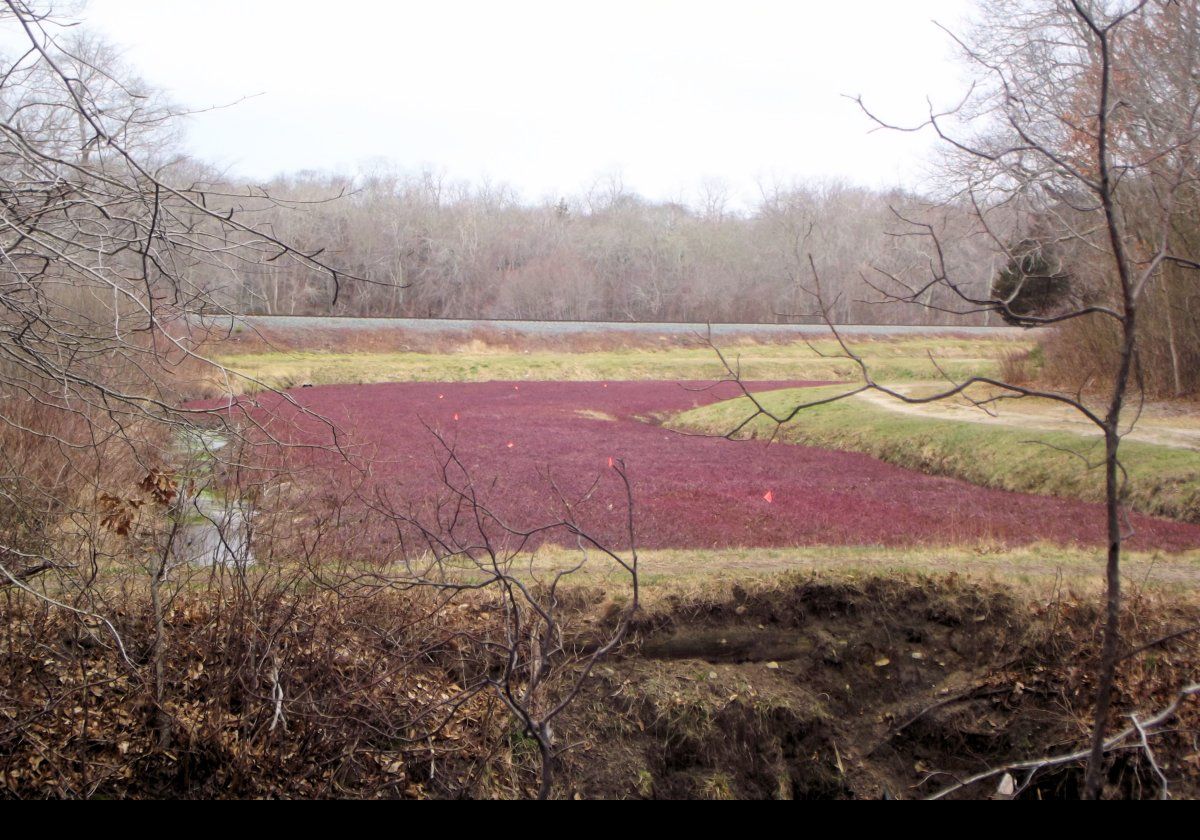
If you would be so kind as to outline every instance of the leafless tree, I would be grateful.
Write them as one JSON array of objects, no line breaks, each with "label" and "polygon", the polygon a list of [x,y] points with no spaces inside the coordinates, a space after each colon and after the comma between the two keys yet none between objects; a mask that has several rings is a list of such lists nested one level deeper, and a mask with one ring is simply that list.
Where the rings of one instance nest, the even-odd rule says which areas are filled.
[{"label": "leafless tree", "polygon": [[105,471],[149,472],[162,466],[173,443],[171,430],[186,427],[191,412],[179,406],[198,379],[221,374],[201,353],[204,330],[199,316],[223,309],[210,277],[231,265],[288,260],[324,277],[330,296],[336,296],[343,275],[315,251],[302,251],[252,224],[240,212],[241,201],[267,201],[266,195],[225,193],[183,178],[195,171],[172,150],[176,111],[120,64],[112,49],[96,38],[63,30],[60,22],[31,4],[15,0],[0,5],[0,23],[23,36],[23,46],[0,67],[0,330],[0,433],[4,434],[5,492],[13,519],[6,523],[0,566],[11,585],[27,585],[30,569],[59,565],[43,555],[35,511],[42,508],[41,524],[52,529],[77,500],[77,479],[101,492]]},{"label": "leafless tree", "polygon": [[[197,169],[174,151],[178,111],[124,67],[113,49],[99,38],[73,30],[39,5],[13,0],[0,4],[0,24],[20,38],[16,52],[0,60],[0,390],[0,439],[3,443],[0,491],[6,512],[0,525],[0,581],[5,589],[33,597],[108,633],[126,665],[135,666],[117,629],[108,589],[96,585],[112,555],[105,540],[134,536],[140,507],[155,496],[167,510],[176,494],[171,466],[194,413],[181,405],[206,378],[228,374],[203,356],[203,316],[223,307],[210,277],[217,268],[283,260],[324,276],[330,295],[336,295],[344,277],[318,254],[293,247],[242,217],[241,201],[270,201],[264,194],[223,192],[187,178]],[[142,571],[153,601],[152,683],[162,747],[170,743],[170,725],[164,710],[164,658],[167,646],[166,597],[176,518],[168,516],[168,533],[148,534],[136,552],[118,551],[136,569],[142,551],[149,559]],[[148,496],[134,498],[122,490],[139,484]]]},{"label": "leafless tree", "polygon": [[[392,586],[432,590],[448,604],[465,592],[491,592],[503,631],[498,636],[484,632],[460,635],[456,648],[463,661],[462,689],[448,703],[452,705],[479,691],[493,691],[520,725],[522,734],[535,741],[540,759],[538,799],[551,796],[556,762],[561,746],[552,726],[581,691],[598,663],[621,645],[639,608],[638,558],[633,493],[623,462],[614,461],[612,471],[623,488],[628,549],[621,554],[591,535],[577,520],[574,512],[597,488],[604,477],[599,477],[581,498],[569,499],[556,489],[562,518],[524,527],[498,515],[450,442],[438,432],[430,430],[440,447],[440,477],[445,493],[431,505],[420,507],[398,505],[381,492],[372,508],[396,526],[398,558],[393,571],[379,575]],[[629,598],[598,632],[570,638],[562,601],[564,588],[580,573],[595,574],[599,565],[606,565],[626,580]],[[535,550],[546,540],[575,545],[579,553],[557,568],[538,568]]]},{"label": "leafless tree", "polygon": [[[124,68],[111,48],[22,0],[0,4],[0,24],[23,35],[24,47],[0,63],[0,503],[0,587],[9,645],[2,686],[4,763],[21,748],[47,752],[30,727],[67,698],[79,699],[84,734],[52,779],[55,796],[83,796],[129,781],[133,759],[93,756],[87,712],[101,666],[117,669],[105,682],[133,685],[125,718],[136,716],[138,691],[145,695],[151,732],[138,774],[205,728],[196,707],[235,709],[237,736],[269,750],[291,727],[309,727],[304,744],[325,743],[330,763],[358,765],[364,736],[385,745],[373,752],[429,752],[429,767],[452,752],[429,746],[485,693],[497,697],[541,752],[538,792],[549,796],[558,749],[552,727],[598,661],[621,642],[637,604],[637,563],[630,498],[630,557],[618,556],[587,535],[570,517],[521,532],[493,517],[450,448],[442,468],[451,507],[476,533],[417,517],[375,506],[370,513],[405,530],[399,545],[341,555],[352,526],[344,503],[363,460],[342,446],[343,432],[278,392],[271,395],[328,434],[314,443],[220,384],[235,375],[205,356],[213,315],[239,312],[248,286],[272,306],[299,298],[395,300],[409,280],[393,259],[402,230],[370,240],[350,269],[323,242],[331,218],[342,233],[357,222],[344,205],[327,200],[354,187],[337,181],[283,203],[266,190],[231,187],[174,151],[175,108]],[[633,585],[633,599],[601,639],[570,636],[560,597],[566,580],[597,554],[618,564]],[[480,212],[438,217],[454,244],[442,256],[467,282],[445,292],[456,305],[471,306],[481,292],[466,270],[483,250],[504,261],[504,237],[486,229],[503,223],[513,197],[500,187],[477,192]],[[522,548],[552,532],[577,542],[582,560],[543,579],[541,569],[520,569]],[[65,663],[85,676],[37,705],[17,665],[35,650],[42,654],[32,668]],[[500,621],[444,633],[450,601],[488,603],[493,593]],[[452,647],[465,677],[459,687],[430,692],[414,674],[438,674],[432,660]],[[448,198],[432,176],[408,198],[436,206]],[[296,455],[329,456],[332,472],[310,480]],[[181,695],[209,668],[203,700],[189,709]],[[464,560],[487,576],[465,579]]]},{"label": "leafless tree", "polygon": [[[1068,253],[1078,292],[1033,313],[1017,306],[1019,296],[1046,276],[1029,268],[1005,294],[981,294],[954,269],[955,240],[943,225],[895,207],[898,236],[925,242],[930,273],[920,282],[877,264],[871,284],[882,300],[943,310],[958,315],[998,314],[1034,329],[1080,322],[1101,323],[1116,343],[1102,378],[1066,392],[979,376],[948,383],[936,393],[918,398],[881,384],[835,326],[836,304],[812,251],[807,253],[808,281],[805,290],[838,340],[842,356],[858,364],[862,384],[835,396],[773,412],[747,392],[753,411],[732,433],[760,417],[781,425],[809,408],[871,390],[908,403],[926,403],[964,395],[983,410],[1003,399],[1041,398],[1071,407],[1103,433],[1107,547],[1104,635],[1098,666],[1092,740],[1086,753],[1085,798],[1101,796],[1114,683],[1121,656],[1121,556],[1130,531],[1123,504],[1129,478],[1121,464],[1121,440],[1136,421],[1142,397],[1141,353],[1147,329],[1142,310],[1167,267],[1200,268],[1197,255],[1177,231],[1182,215],[1194,208],[1200,129],[1200,98],[1193,83],[1200,68],[1196,4],[1145,1],[1114,3],[1079,0],[1015,0],[981,6],[983,17],[971,37],[955,39],[978,78],[965,100],[947,111],[934,110],[918,125],[898,126],[856,100],[876,125],[893,130],[934,132],[947,148],[947,167],[960,189],[944,200],[973,208],[976,227],[990,239],[1003,264],[1022,264],[1021,244],[1032,236]],[[973,385],[994,389],[983,398],[971,397]],[[736,362],[725,361],[731,378],[741,381]]]}]

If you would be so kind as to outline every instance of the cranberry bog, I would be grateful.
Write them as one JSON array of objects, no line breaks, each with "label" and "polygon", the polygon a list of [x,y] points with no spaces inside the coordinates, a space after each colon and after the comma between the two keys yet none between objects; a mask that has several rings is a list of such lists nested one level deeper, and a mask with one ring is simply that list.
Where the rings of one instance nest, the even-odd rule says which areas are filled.
[{"label": "cranberry bog", "polygon": [[[405,552],[407,514],[456,511],[442,469],[452,451],[479,499],[512,529],[499,532],[522,567],[521,549],[571,533],[562,527],[525,542],[517,532],[570,516],[601,543],[623,553],[628,546],[626,474],[638,545],[714,567],[743,547],[787,557],[771,578],[664,587],[640,601],[628,641],[592,672],[555,726],[562,739],[556,795],[572,798],[885,798],[986,796],[1004,781],[985,772],[1038,755],[1075,749],[1090,726],[1100,612],[1067,583],[1037,597],[966,574],[807,574],[796,561],[805,551],[825,557],[863,546],[919,547],[982,544],[1054,555],[1100,553],[1104,516],[1097,505],[987,489],[886,464],[868,456],[801,446],[686,435],[658,424],[661,417],[739,395],[734,384],[612,382],[334,385],[240,398],[230,418],[291,447],[265,446],[278,477],[253,499],[282,529],[284,562],[238,578],[237,586],[265,587],[289,562],[304,564],[301,576],[280,575],[284,594],[262,625],[264,643],[280,657],[278,688],[289,704],[288,728],[272,735],[269,702],[241,733],[227,727],[247,706],[240,678],[216,699],[191,669],[203,661],[206,678],[240,660],[220,619],[229,603],[189,584],[176,593],[177,612],[205,631],[175,637],[172,684],[187,708],[212,708],[210,728],[193,730],[187,773],[171,764],[117,777],[100,791],[106,795],[528,797],[536,789],[532,753],[484,706],[458,705],[454,723],[406,750],[418,691],[457,692],[471,675],[462,640],[503,639],[513,625],[488,588],[412,591],[425,556]],[[1200,605],[1144,590],[1128,601],[1125,633],[1134,655],[1122,667],[1115,700],[1120,716],[1168,708],[1197,671],[1197,647],[1178,629],[1196,627]],[[585,575],[564,588],[535,573],[560,611],[566,649],[595,650],[630,596]],[[1168,770],[1172,796],[1197,796],[1195,703],[1156,733],[1155,754]],[[76,716],[38,714],[39,736],[10,751],[23,784],[48,747],[63,755],[80,744]],[[147,754],[158,730],[121,711],[123,692],[103,690],[90,702],[96,720],[114,721],[113,753]],[[1129,740],[1115,751],[1107,785],[1110,796],[1156,796],[1168,787]],[[1147,552],[1200,547],[1200,525],[1133,516],[1130,546]],[[45,653],[44,634],[15,640],[12,675],[22,686],[61,685],[66,665]],[[1074,761],[1023,778],[1022,798],[1077,798],[1082,773]],[[239,450],[213,470],[240,470],[261,462]],[[344,743],[366,756],[378,752],[387,761],[346,762]],[[818,383],[758,382],[759,391]],[[960,790],[954,781],[982,773],[982,783]],[[447,574],[471,575],[471,565],[451,563]],[[76,625],[61,621],[57,632],[76,639]],[[438,629],[412,631],[427,619]]]},{"label": "cranberry bog", "polygon": [[[687,435],[664,428],[657,420],[666,415],[739,395],[733,383],[593,382],[398,383],[306,388],[241,401],[234,412],[246,411],[273,438],[301,446],[284,450],[287,466],[332,470],[341,478],[322,477],[326,487],[370,507],[417,510],[446,495],[441,466],[452,449],[482,504],[514,530],[528,531],[569,514],[589,534],[616,550],[629,548],[625,489],[616,471],[623,467],[631,483],[637,547],[703,549],[836,545],[929,546],[982,544],[1011,547],[1041,543],[1090,547],[1104,544],[1104,514],[1100,505],[989,489],[893,466],[864,455],[800,446]],[[1137,515],[1130,517],[1131,549],[1177,551],[1200,549],[1200,526]],[[779,381],[750,383],[758,391],[821,384]],[[346,452],[357,469],[343,463]]]}]

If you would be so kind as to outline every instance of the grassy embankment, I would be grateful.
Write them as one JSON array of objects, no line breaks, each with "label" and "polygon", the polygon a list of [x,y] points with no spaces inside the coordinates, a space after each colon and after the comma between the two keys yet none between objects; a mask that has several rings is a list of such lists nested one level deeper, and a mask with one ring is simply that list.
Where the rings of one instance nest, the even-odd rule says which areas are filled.
[{"label": "grassy embankment", "polygon": [[[249,392],[261,387],[287,388],[306,383],[315,385],[413,381],[606,380],[713,380],[727,374],[710,347],[672,347],[660,350],[633,349],[575,353],[480,347],[469,343],[448,353],[280,351],[215,355],[217,361],[249,379],[240,385]],[[944,371],[955,377],[979,371],[995,373],[1000,354],[1027,346],[1017,340],[939,337],[873,339],[855,343],[877,377],[889,381],[917,381],[933,379],[940,375],[928,355],[933,352]],[[847,360],[823,357],[803,344],[779,345],[745,342],[723,347],[731,364],[739,364],[745,380],[839,380],[856,376],[856,366]],[[812,343],[821,354],[837,353],[837,345],[829,339]]]},{"label": "grassy embankment", "polygon": [[[1103,500],[1103,473],[1094,466],[1103,454],[1101,439],[1071,432],[1008,427],[901,414],[856,398],[808,409],[778,430],[778,440],[864,453],[891,463],[931,474],[951,476],[987,487],[1094,501]],[[1129,503],[1136,511],[1200,523],[1200,452],[1128,440],[1122,447],[1124,466],[1130,476]],[[667,425],[694,432],[725,434],[753,411],[749,401],[740,398],[692,410],[671,419]],[[761,395],[764,406],[782,415],[792,406],[839,392],[839,385],[820,389],[786,390]],[[761,417],[745,429],[746,436],[765,436],[775,431],[773,422]]]}]

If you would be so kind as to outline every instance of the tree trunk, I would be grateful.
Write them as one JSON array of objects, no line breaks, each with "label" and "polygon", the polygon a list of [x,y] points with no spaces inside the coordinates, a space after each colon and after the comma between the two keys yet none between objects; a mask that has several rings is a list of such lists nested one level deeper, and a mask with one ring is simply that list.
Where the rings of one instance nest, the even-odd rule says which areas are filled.
[{"label": "tree trunk", "polygon": [[1183,388],[1173,311],[1172,303],[1165,273],[1163,279],[1164,302],[1166,309],[1166,321],[1168,333],[1168,343],[1172,369],[1173,385],[1173,394],[1177,399],[1183,395]]}]

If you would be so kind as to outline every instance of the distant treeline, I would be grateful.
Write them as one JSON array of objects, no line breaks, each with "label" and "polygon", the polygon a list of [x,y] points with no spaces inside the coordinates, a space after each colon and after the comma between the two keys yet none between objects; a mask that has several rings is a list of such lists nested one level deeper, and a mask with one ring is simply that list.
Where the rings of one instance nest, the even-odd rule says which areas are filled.
[{"label": "distant treeline", "polygon": [[608,178],[581,195],[529,205],[506,187],[452,183],[432,173],[403,174],[388,170],[347,178],[318,174],[295,175],[264,186],[274,202],[257,210],[279,238],[310,250],[368,282],[343,282],[334,303],[331,284],[295,263],[238,266],[222,283],[223,303],[244,314],[325,314],[420,317],[665,321],[804,322],[821,320],[823,303],[829,317],[840,323],[996,324],[978,313],[965,317],[941,310],[963,308],[940,288],[920,306],[884,301],[887,292],[903,292],[896,279],[919,285],[929,282],[929,240],[911,235],[914,221],[931,223],[956,241],[952,271],[972,292],[984,297],[999,261],[985,238],[972,229],[972,214],[952,203],[939,206],[902,191],[883,193],[835,182],[769,188],[752,209],[733,212],[723,190],[709,183],[693,205],[651,202],[626,190],[617,178]]}]

